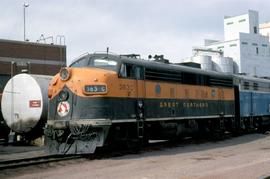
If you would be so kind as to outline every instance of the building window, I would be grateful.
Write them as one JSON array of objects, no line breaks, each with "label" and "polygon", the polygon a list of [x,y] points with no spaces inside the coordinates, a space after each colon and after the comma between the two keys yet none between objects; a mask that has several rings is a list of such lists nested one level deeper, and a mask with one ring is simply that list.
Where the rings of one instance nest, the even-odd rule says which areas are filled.
[{"label": "building window", "polygon": [[254,26],[254,33],[257,34],[257,28],[258,27]]},{"label": "building window", "polygon": [[245,42],[242,42],[243,45],[247,45],[249,43]]},{"label": "building window", "polygon": [[256,49],[256,54],[259,54],[259,50],[257,46]]},{"label": "building window", "polygon": [[244,82],[244,89],[248,90],[249,88],[249,82]]},{"label": "building window", "polygon": [[263,47],[267,47],[267,44],[262,44]]},{"label": "building window", "polygon": [[239,23],[247,21],[245,20],[247,19],[242,19],[238,21]]},{"label": "building window", "polygon": [[258,90],[258,84],[257,83],[253,83],[253,86],[254,90]]},{"label": "building window", "polygon": [[238,46],[236,44],[230,44],[230,47]]},{"label": "building window", "polygon": [[252,43],[253,46],[258,46],[258,44],[256,43]]},{"label": "building window", "polygon": [[233,24],[233,22],[228,22],[227,25],[229,25]]}]

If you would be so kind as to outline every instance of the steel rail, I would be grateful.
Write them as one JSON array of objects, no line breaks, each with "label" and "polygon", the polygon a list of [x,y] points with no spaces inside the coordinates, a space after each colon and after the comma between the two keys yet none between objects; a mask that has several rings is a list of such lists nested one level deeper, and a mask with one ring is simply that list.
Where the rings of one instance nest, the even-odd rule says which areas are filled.
[{"label": "steel rail", "polygon": [[44,155],[46,156],[41,156],[26,158],[10,160],[0,161],[0,170],[7,169],[24,167],[33,165],[42,164],[53,162],[57,162],[61,161],[79,159],[83,157],[79,155]]}]

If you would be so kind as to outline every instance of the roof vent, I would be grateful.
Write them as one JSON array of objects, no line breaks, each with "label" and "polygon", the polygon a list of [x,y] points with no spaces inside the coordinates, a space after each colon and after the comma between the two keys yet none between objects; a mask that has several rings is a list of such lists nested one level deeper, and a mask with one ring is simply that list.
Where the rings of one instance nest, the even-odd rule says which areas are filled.
[{"label": "roof vent", "polygon": [[138,54],[122,54],[124,55],[120,55],[120,57],[125,57],[129,58],[140,59],[140,55]]},{"label": "roof vent", "polygon": [[153,58],[150,54],[148,57],[148,59],[154,58],[154,61],[162,63],[166,63],[169,64],[169,60],[164,58],[164,55],[155,55]]}]

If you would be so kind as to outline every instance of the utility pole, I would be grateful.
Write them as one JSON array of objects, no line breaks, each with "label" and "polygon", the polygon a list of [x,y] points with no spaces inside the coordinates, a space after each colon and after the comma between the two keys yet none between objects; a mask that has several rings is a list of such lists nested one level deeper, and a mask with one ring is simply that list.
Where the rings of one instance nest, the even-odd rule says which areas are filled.
[{"label": "utility pole", "polygon": [[24,3],[23,6],[23,11],[24,25],[24,41],[26,41],[26,34],[25,21],[25,10],[28,6],[29,8],[29,4]]}]

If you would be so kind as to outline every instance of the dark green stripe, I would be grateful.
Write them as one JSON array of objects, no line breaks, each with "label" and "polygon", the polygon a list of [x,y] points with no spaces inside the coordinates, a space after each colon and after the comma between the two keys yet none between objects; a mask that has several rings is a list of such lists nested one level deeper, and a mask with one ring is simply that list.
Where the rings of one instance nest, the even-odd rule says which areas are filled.
[{"label": "dark green stripe", "polygon": [[[49,108],[49,119],[64,119],[68,120],[73,118],[76,119],[88,119],[109,118],[113,120],[116,119],[129,119],[136,118],[137,104],[137,100],[128,98],[86,98],[75,96],[70,95],[68,100],[71,105],[72,110],[66,117],[62,118],[57,114],[56,110],[58,102],[57,101],[57,97],[50,101]],[[144,105],[144,112],[145,118],[155,118],[178,117],[202,116],[221,115],[219,114],[228,115],[234,115],[234,101],[193,100],[167,99],[143,99]]]}]

